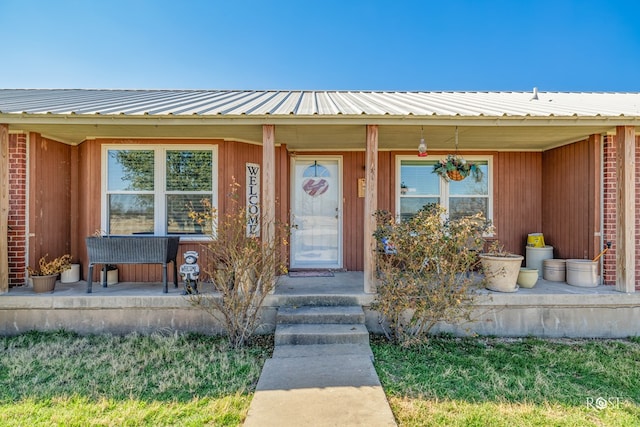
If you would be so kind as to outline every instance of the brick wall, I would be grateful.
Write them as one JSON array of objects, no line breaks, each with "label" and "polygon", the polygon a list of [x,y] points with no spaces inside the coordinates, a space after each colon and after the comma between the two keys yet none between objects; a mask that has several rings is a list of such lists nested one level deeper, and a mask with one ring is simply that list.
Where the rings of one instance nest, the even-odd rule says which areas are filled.
[{"label": "brick wall", "polygon": [[[612,134],[604,137],[604,156],[603,160],[604,174],[604,195],[603,206],[604,214],[603,218],[604,224],[604,239],[605,243],[608,241],[612,242],[612,247],[603,257],[604,283],[608,285],[615,285],[616,279],[616,184],[617,175],[616,162],[616,149],[615,138]],[[640,137],[636,137],[636,167],[635,176],[636,198],[635,202],[636,220],[635,224],[636,228],[635,246],[636,254],[636,265],[635,269],[636,289],[640,289],[640,171],[638,167],[640,164]]]},{"label": "brick wall", "polygon": [[27,154],[27,136],[22,134],[10,134],[9,139],[9,212],[8,225],[9,287],[24,285],[27,279],[26,270],[26,235],[27,231],[26,208]]}]

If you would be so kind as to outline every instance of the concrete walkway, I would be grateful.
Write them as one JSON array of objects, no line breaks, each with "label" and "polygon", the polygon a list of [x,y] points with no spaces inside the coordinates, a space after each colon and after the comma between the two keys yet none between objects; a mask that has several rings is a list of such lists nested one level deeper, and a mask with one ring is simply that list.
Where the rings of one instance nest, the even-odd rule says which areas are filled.
[{"label": "concrete walkway", "polygon": [[323,344],[321,345],[292,345],[276,346],[273,357],[266,362],[262,372],[244,425],[248,427],[321,426],[397,426],[373,365],[371,351],[369,344]]}]

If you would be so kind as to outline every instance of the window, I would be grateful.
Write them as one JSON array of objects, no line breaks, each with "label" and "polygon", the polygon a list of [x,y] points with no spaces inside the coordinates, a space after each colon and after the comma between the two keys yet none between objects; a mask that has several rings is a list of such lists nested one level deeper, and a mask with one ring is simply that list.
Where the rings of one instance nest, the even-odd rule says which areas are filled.
[{"label": "window", "polygon": [[103,228],[108,234],[117,235],[145,234],[166,235],[188,235],[197,236],[211,233],[211,228],[196,223],[187,216],[192,209],[202,209],[202,201],[206,200],[213,206],[217,206],[217,146],[151,146],[104,146],[105,171],[103,207]]},{"label": "window", "polygon": [[465,158],[479,165],[484,175],[482,182],[476,182],[471,176],[461,181],[451,181],[447,182],[432,172],[434,164],[438,161],[439,157],[427,158],[418,160],[413,157],[397,156],[397,169],[399,188],[396,205],[400,219],[407,219],[411,217],[423,206],[430,203],[438,203],[447,209],[450,218],[455,219],[481,212],[490,220],[492,216],[491,167],[491,157],[465,156]]}]

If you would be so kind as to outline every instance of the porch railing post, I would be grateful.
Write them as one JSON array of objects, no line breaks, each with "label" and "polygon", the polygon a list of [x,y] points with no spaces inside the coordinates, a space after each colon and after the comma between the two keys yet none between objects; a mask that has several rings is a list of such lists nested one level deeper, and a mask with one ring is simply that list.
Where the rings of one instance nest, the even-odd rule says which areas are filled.
[{"label": "porch railing post", "polygon": [[261,185],[262,195],[262,200],[261,205],[262,215],[261,234],[263,242],[270,246],[275,243],[275,211],[276,201],[275,190],[276,186],[275,159],[275,125],[263,125],[262,169],[262,181]]},{"label": "porch railing post", "polygon": [[617,202],[616,235],[616,290],[629,293],[635,292],[635,202],[635,171],[636,167],[635,154],[635,128],[631,126],[617,126],[616,131],[616,159],[617,179],[616,198]]},{"label": "porch railing post", "polygon": [[374,215],[377,209],[378,154],[378,125],[367,125],[366,130],[366,147],[365,194],[364,217],[364,291],[367,293],[376,293],[376,262],[375,257],[376,243],[373,236],[376,226],[376,221]]}]

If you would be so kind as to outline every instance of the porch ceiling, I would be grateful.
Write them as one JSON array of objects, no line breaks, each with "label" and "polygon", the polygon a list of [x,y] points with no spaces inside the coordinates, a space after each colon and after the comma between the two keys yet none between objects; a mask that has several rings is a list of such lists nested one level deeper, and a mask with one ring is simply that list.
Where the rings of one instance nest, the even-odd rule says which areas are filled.
[{"label": "porch ceiling", "polygon": [[345,120],[275,120],[266,118],[262,120],[225,119],[220,121],[179,118],[135,118],[103,117],[79,120],[75,118],[30,117],[18,119],[0,114],[0,123],[9,123],[11,131],[36,132],[46,137],[74,145],[93,138],[146,139],[190,138],[201,139],[206,138],[234,140],[262,144],[262,124],[276,124],[276,143],[288,145],[289,150],[365,150],[366,124],[379,124],[379,149],[384,150],[414,150],[420,141],[422,126],[429,150],[451,150],[454,146],[454,131],[456,125],[459,129],[459,148],[465,150],[543,150],[584,139],[589,135],[615,131],[616,122],[605,119],[577,120],[555,120],[547,118],[543,120],[487,118],[482,120],[458,119],[421,120],[414,118],[406,120],[378,120],[374,118]]}]

